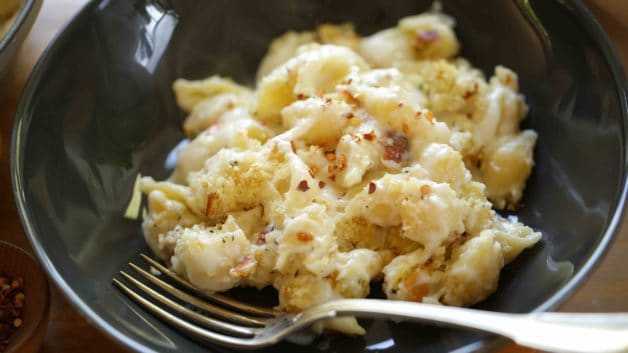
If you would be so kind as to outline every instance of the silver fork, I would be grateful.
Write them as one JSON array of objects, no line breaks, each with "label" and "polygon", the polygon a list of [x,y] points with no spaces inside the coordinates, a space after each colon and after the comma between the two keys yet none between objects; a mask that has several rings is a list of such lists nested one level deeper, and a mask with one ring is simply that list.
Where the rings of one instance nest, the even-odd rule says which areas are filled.
[{"label": "silver fork", "polygon": [[[628,313],[604,313],[596,314],[574,313],[554,313],[540,312],[525,314],[498,313],[473,309],[376,299],[344,299],[327,302],[298,313],[285,313],[275,310],[247,304],[219,294],[208,295],[197,290],[189,283],[147,255],[140,254],[152,267],[186,290],[181,290],[134,264],[128,263],[135,272],[168,295],[162,294],[122,270],[119,275],[126,281],[136,287],[135,291],[118,279],[113,279],[113,284],[143,308],[184,333],[215,344],[241,349],[254,349],[272,345],[320,320],[337,317],[348,316],[427,322],[495,333],[511,339],[518,344],[546,351],[583,353],[608,352],[628,352]],[[191,310],[190,305],[198,309]],[[154,302],[145,297],[153,298]]]}]

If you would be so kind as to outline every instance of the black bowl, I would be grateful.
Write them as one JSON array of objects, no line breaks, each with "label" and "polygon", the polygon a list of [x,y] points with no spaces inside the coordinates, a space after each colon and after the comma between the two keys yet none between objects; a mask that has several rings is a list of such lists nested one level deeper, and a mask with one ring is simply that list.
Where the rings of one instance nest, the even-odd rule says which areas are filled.
[{"label": "black bowl", "polygon": [[[16,200],[26,232],[45,268],[70,301],[91,321],[126,346],[139,351],[192,352],[228,350],[190,340],[130,302],[111,286],[111,278],[141,251],[146,251],[138,221],[123,218],[138,173],[164,179],[169,173],[163,162],[167,154],[183,137],[181,126],[184,115],[176,106],[170,86],[176,77],[199,78],[218,73],[252,84],[255,69],[271,38],[289,29],[309,29],[322,22],[354,21],[363,34],[393,25],[399,18],[426,10],[432,1],[321,1],[271,0],[263,1],[191,0],[106,0],[90,2],[63,31],[41,58],[27,85],[15,119],[12,149],[12,173]],[[517,71],[531,110],[525,124],[539,133],[535,167],[517,217],[543,233],[542,241],[504,269],[498,291],[477,307],[504,312],[525,312],[555,308],[583,280],[608,247],[621,218],[626,192],[626,102],[623,73],[602,30],[580,1],[548,0],[475,2],[462,0],[445,2],[444,9],[458,20],[457,31],[463,46],[463,55],[488,73],[499,63]],[[365,337],[323,336],[305,349],[286,342],[264,351],[337,352],[385,351],[390,352],[426,352],[486,350],[502,342],[489,335],[411,324],[396,324],[384,321],[367,321]]]},{"label": "black bowl", "polygon": [[5,36],[0,37],[0,78],[2,78],[8,64],[28,33],[41,7],[43,0],[25,0],[16,17]]}]

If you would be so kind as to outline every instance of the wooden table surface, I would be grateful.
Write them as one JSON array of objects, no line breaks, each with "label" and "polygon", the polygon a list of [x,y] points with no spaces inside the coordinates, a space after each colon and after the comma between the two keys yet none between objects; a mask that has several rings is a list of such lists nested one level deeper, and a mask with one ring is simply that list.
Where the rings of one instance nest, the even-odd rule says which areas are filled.
[{"label": "wooden table surface", "polygon": [[[46,0],[34,26],[0,86],[0,225],[0,239],[14,243],[24,248],[31,249],[21,226],[14,204],[9,175],[9,147],[13,114],[23,86],[32,68],[41,52],[61,27],[87,0]],[[624,223],[618,236],[605,258],[582,287],[561,307],[560,311],[628,311],[628,263],[628,222]],[[52,303],[50,321],[42,352],[47,353],[57,352],[70,353],[85,352],[86,348],[92,353],[125,351],[122,347],[85,321],[53,285],[52,292]],[[596,0],[590,2],[591,7],[607,30],[615,44],[624,64],[628,68],[628,1],[618,0]],[[512,352],[533,352],[528,349],[512,344],[504,348],[501,353]]]}]

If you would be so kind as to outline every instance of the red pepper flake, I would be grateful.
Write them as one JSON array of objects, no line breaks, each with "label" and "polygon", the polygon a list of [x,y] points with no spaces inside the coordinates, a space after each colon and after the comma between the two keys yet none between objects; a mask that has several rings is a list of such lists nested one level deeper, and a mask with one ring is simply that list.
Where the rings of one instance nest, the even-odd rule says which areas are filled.
[{"label": "red pepper flake", "polygon": [[298,232],[296,235],[296,236],[299,241],[306,242],[313,240],[313,236],[311,233],[305,232]]},{"label": "red pepper flake", "polygon": [[370,132],[363,134],[364,139],[366,139],[368,141],[372,141],[374,140],[376,136],[374,131],[372,129]]},{"label": "red pepper flake", "polygon": [[373,182],[369,182],[368,193],[371,194],[375,192],[377,187],[376,188],[376,184]]},{"label": "red pepper flake", "polygon": [[404,134],[408,134],[409,130],[409,127],[407,123],[403,123],[402,128],[402,130]]},{"label": "red pepper flake", "polygon": [[326,100],[324,101],[326,105],[330,105],[332,103],[332,99],[328,97],[324,99]]},{"label": "red pepper flake", "polygon": [[215,193],[210,193],[207,197],[206,206],[206,210],[205,215],[209,217],[211,215],[216,211],[216,202],[218,199],[218,195]]},{"label": "red pepper flake", "polygon": [[309,190],[310,188],[307,181],[305,180],[301,180],[303,181],[300,181],[297,187],[297,190],[304,192]]},{"label": "red pepper flake", "polygon": [[329,153],[325,153],[325,156],[328,161],[334,161],[336,158],[336,154],[333,152],[327,152]]},{"label": "red pepper flake", "polygon": [[383,159],[386,160],[390,160],[399,163],[402,159],[404,155],[407,151],[409,147],[409,142],[407,138],[403,135],[390,132],[382,142],[384,148]]},{"label": "red pepper flake", "polygon": [[324,181],[319,181],[318,185],[320,189],[324,188],[326,184],[325,183]]},{"label": "red pepper flake", "polygon": [[348,103],[353,105],[358,106],[360,105],[360,101],[353,95],[348,91],[346,90],[341,91],[341,93],[345,98]]},{"label": "red pepper flake", "polygon": [[234,277],[243,277],[247,275],[253,271],[257,263],[256,259],[250,255],[244,255],[237,264],[237,265],[229,270],[229,274]]},{"label": "red pepper flake", "polygon": [[353,118],[354,116],[355,115],[351,112],[345,112],[347,113],[343,113],[342,116],[343,117],[349,119]]},{"label": "red pepper flake", "polygon": [[297,95],[296,93],[296,98],[299,100],[303,100],[307,97],[302,93],[298,93]]},{"label": "red pepper flake", "polygon": [[478,92],[479,88],[478,83],[476,82],[473,83],[473,88],[471,91],[467,91],[463,96],[464,99],[466,100],[470,98],[476,94]]},{"label": "red pepper flake", "polygon": [[270,233],[270,232],[274,231],[275,227],[272,223],[264,228],[260,234],[256,242],[257,245],[261,245],[265,243],[266,241],[266,234]]},{"label": "red pepper flake", "polygon": [[417,33],[415,40],[415,44],[420,46],[422,45],[431,43],[437,41],[440,37],[439,33],[435,30],[426,30],[428,31],[423,31],[419,33]]},{"label": "red pepper flake", "polygon": [[422,185],[420,188],[421,195],[424,196],[428,196],[431,192],[431,188],[427,185]]}]

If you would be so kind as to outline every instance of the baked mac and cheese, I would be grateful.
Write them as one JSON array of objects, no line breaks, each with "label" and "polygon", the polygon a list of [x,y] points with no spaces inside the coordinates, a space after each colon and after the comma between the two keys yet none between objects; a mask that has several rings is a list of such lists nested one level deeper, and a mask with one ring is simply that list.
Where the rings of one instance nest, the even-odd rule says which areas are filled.
[{"label": "baked mac and cheese", "polygon": [[[493,210],[513,207],[519,202],[532,167],[536,132],[518,128],[528,109],[518,89],[517,74],[499,65],[489,79],[458,54],[460,46],[453,31],[454,20],[442,14],[428,13],[402,19],[395,27],[362,38],[350,25],[323,25],[311,32],[289,32],[274,40],[260,65],[256,90],[217,75],[200,81],[177,80],[173,85],[178,105],[189,114],[182,128],[191,141],[181,150],[175,171],[167,182],[144,177],[140,187],[148,196],[149,212],[143,223],[145,239],[153,251],[197,287],[207,292],[224,291],[237,286],[275,287],[279,295],[279,309],[295,312],[335,298],[366,297],[372,281],[381,281],[387,298],[467,307],[484,299],[496,289],[501,268],[539,240],[541,235],[513,218],[506,219]],[[324,322],[323,327],[351,334],[365,333],[354,318],[341,318]]]}]

